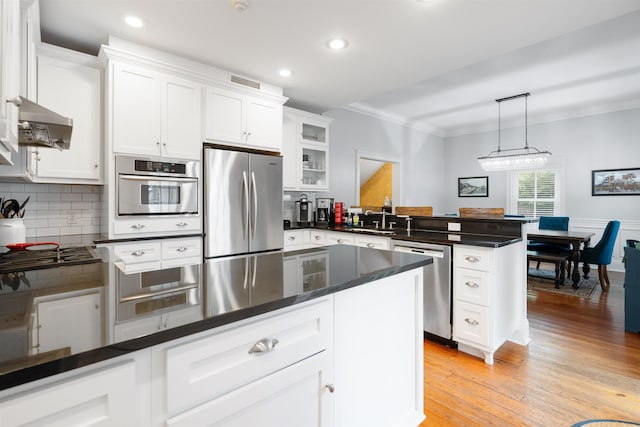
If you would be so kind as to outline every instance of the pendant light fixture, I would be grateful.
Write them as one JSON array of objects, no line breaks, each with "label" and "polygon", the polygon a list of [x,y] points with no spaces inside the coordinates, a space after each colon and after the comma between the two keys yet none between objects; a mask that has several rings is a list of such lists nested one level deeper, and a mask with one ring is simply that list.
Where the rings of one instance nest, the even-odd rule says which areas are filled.
[{"label": "pendant light fixture", "polygon": [[[541,151],[534,147],[529,147],[528,142],[528,112],[527,99],[530,93],[524,93],[495,100],[498,104],[498,147],[497,151],[493,151],[486,156],[477,158],[482,168],[487,171],[499,171],[529,169],[536,169],[544,167],[552,154],[547,151]],[[500,103],[504,101],[508,101],[524,97],[525,103],[525,144],[524,148],[510,149],[501,149],[501,126]]]}]

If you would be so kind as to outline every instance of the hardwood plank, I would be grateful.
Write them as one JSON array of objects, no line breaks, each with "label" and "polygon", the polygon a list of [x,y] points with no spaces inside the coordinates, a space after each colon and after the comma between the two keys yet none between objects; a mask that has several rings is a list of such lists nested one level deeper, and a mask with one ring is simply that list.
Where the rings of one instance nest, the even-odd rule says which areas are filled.
[{"label": "hardwood plank", "polygon": [[624,301],[623,274],[610,272],[611,286],[604,294],[599,287],[590,299],[532,290],[528,292],[528,312],[532,341],[527,347],[508,342],[496,352],[493,366],[485,365],[482,360],[429,341],[424,341],[425,361],[424,398],[426,418],[420,427],[443,426],[567,426],[590,418],[608,418],[640,422],[640,334],[624,332]]}]

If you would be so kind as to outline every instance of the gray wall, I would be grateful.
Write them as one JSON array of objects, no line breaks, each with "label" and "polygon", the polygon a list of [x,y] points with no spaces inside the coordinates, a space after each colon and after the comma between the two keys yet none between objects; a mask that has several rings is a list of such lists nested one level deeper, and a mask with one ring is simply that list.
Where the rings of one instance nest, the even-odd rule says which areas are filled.
[{"label": "gray wall", "polygon": [[[356,195],[356,150],[377,154],[392,160],[400,160],[401,166],[402,193],[399,201],[394,194],[393,205],[426,205],[434,207],[434,212],[439,212],[444,203],[445,193],[441,184],[444,173],[443,163],[444,147],[442,138],[414,130],[409,128],[344,109],[337,109],[324,114],[335,119],[330,126],[330,196],[336,201],[346,202],[347,206],[357,204]],[[318,192],[317,197],[323,197]]]},{"label": "gray wall", "polygon": [[[572,218],[640,220],[640,196],[591,196],[591,171],[599,169],[640,168],[640,109],[628,110],[546,123],[528,126],[529,145],[552,152],[552,161],[566,162],[566,214]],[[444,186],[448,189],[444,200],[446,212],[456,212],[460,206],[478,207],[505,207],[506,199],[507,172],[488,173],[482,170],[476,158],[497,149],[497,131],[477,134],[446,138],[444,146]],[[461,177],[489,175],[489,198],[457,198],[457,178]],[[516,148],[524,146],[523,128],[502,131],[502,148]]]}]

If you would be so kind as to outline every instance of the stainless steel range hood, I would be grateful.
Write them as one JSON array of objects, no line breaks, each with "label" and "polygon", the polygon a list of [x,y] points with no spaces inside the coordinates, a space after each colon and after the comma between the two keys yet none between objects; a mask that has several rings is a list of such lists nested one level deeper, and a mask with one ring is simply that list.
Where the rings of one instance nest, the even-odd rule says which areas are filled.
[{"label": "stainless steel range hood", "polygon": [[32,146],[53,148],[57,148],[60,150],[69,149],[73,123],[72,119],[60,115],[24,97],[20,96],[19,117],[18,129],[19,131],[19,144],[25,146]]}]

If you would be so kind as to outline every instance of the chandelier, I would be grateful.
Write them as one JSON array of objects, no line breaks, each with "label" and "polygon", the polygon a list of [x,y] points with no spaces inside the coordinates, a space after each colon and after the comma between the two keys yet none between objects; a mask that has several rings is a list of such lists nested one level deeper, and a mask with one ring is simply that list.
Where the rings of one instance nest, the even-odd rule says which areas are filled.
[{"label": "chandelier", "polygon": [[[498,149],[488,154],[487,156],[479,157],[478,160],[482,168],[487,171],[495,171],[533,169],[541,168],[546,165],[551,155],[549,151],[541,151],[534,147],[529,147],[528,142],[528,131],[527,127],[528,123],[528,112],[527,99],[530,93],[525,93],[497,99],[498,107]],[[501,126],[500,103],[523,97],[525,100],[525,145],[523,148],[509,149],[501,149]]]}]

